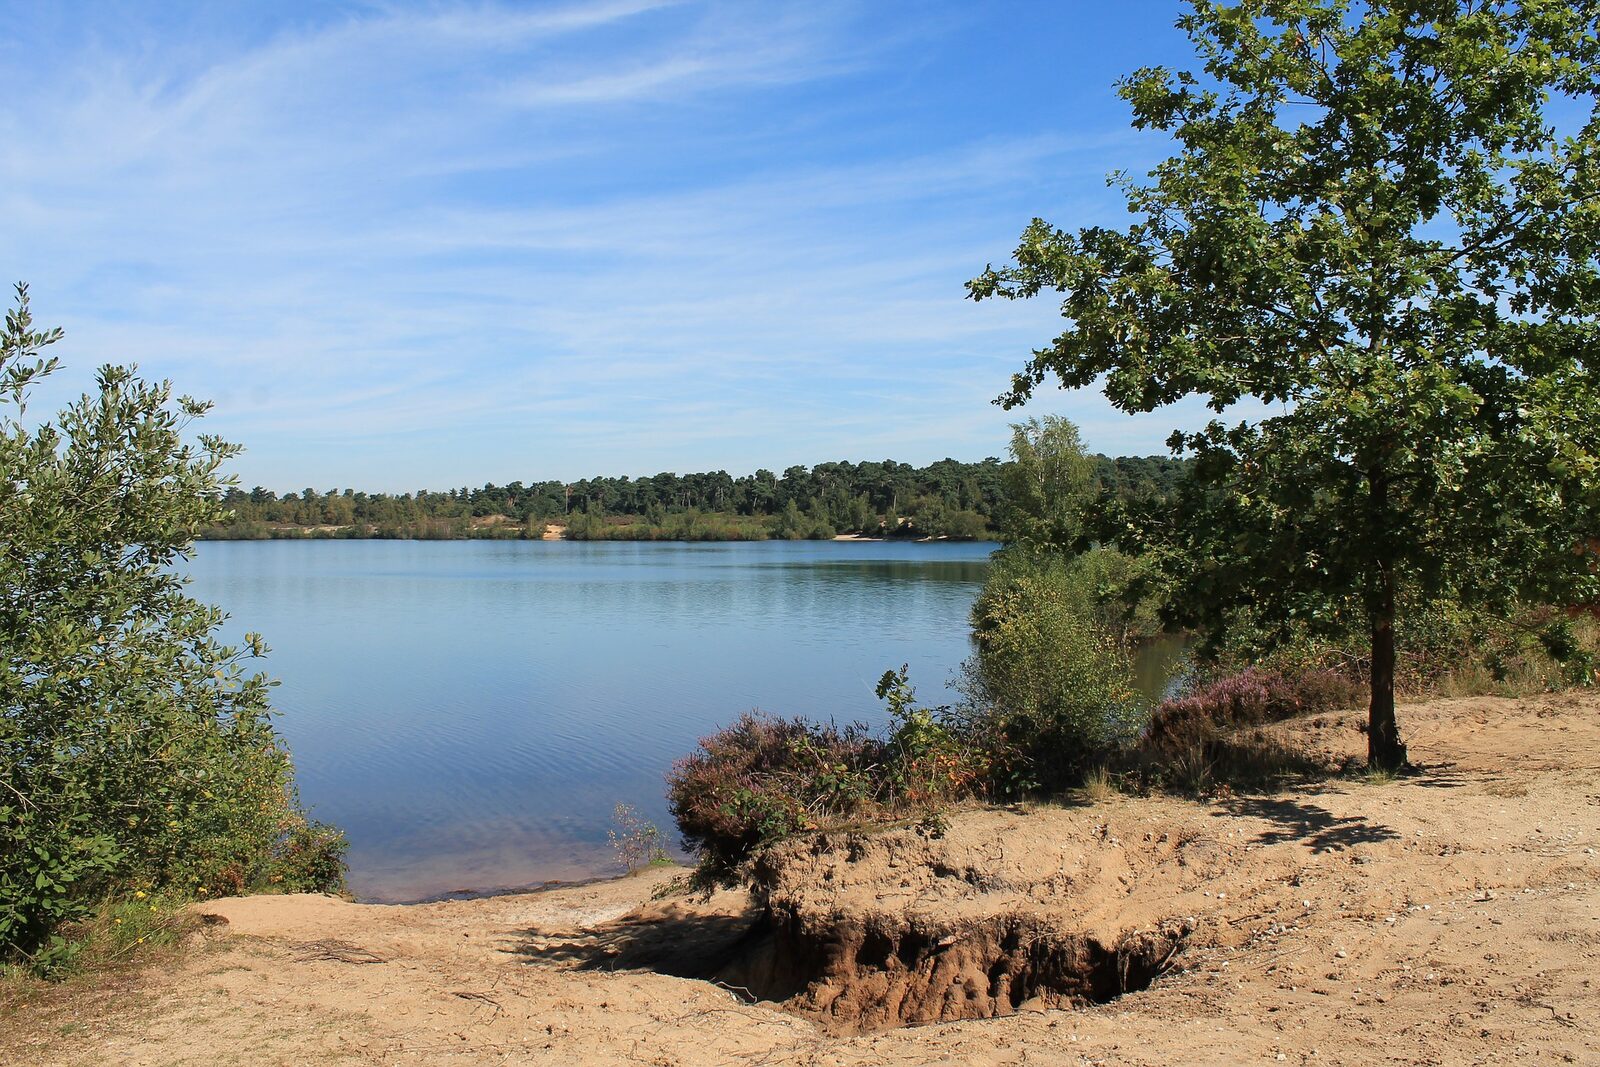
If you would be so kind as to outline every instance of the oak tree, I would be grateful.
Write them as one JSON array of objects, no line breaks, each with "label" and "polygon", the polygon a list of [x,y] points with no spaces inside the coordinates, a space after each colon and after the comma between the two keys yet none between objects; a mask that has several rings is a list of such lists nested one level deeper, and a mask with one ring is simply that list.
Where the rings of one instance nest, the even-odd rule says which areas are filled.
[{"label": "oak tree", "polygon": [[1141,69],[1119,84],[1137,128],[1167,133],[1176,151],[1141,180],[1115,175],[1133,221],[1125,227],[1056,228],[1034,219],[1008,267],[988,269],[968,286],[974,299],[1061,293],[1065,330],[1033,356],[1000,403],[1014,407],[1050,378],[1069,388],[1099,384],[1117,408],[1144,413],[1198,394],[1218,415],[1204,430],[1172,435],[1173,449],[1195,454],[1195,494],[1167,544],[1181,562],[1179,613],[1217,629],[1245,615],[1274,634],[1359,627],[1370,639],[1370,763],[1391,768],[1406,762],[1394,715],[1395,622],[1404,606],[1446,597],[1497,608],[1530,601],[1570,603],[1597,597],[1593,538],[1600,512],[1600,267],[1600,38],[1595,0],[1196,0],[1178,22],[1197,50],[1198,70]]}]

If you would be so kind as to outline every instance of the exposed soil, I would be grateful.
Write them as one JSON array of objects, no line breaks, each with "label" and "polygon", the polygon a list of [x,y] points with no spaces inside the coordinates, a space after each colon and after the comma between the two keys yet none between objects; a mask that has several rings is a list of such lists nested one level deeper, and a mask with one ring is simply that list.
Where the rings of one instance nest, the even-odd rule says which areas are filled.
[{"label": "exposed soil", "polygon": [[1147,988],[1176,954],[1189,930],[1185,921],[1166,922],[1161,930],[1127,933],[1108,943],[1096,936],[1062,930],[1056,923],[1016,913],[952,924],[917,915],[860,917],[781,911],[763,918],[711,977],[758,1000],[778,1002],[835,1032],[846,1033],[1011,1015],[1024,1005],[1039,1010],[1101,1003]]},{"label": "exposed soil", "polygon": [[[1206,803],[1120,797],[1092,805],[960,813],[941,838],[910,830],[796,840],[768,857],[759,872],[771,912],[761,916],[743,894],[652,899],[671,871],[532,894],[409,906],[358,905],[317,896],[219,900],[189,953],[117,988],[48,996],[0,1025],[0,1064],[759,1064],[1412,1063],[1600,1062],[1600,695],[1577,694],[1518,701],[1473,697],[1401,708],[1401,724],[1421,774],[1384,783],[1341,778],[1269,794],[1226,796]],[[1354,716],[1333,715],[1279,727],[1282,738],[1324,761],[1363,747]]]}]

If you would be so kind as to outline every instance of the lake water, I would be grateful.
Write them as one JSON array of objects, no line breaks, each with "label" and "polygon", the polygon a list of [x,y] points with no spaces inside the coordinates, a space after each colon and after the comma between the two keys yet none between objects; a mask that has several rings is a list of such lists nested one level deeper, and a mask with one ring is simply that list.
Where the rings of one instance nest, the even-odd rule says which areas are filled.
[{"label": "lake water", "polygon": [[629,803],[677,839],[665,808],[663,774],[703,736],[752,708],[842,722],[884,719],[872,689],[883,672],[906,662],[925,702],[948,702],[947,680],[969,651],[967,611],[986,573],[990,544],[802,542],[701,545],[543,542],[271,541],[201,543],[189,568],[193,594],[230,612],[229,634],[259,631],[273,650],[266,669],[282,682],[274,694],[279,727],[294,754],[302,797],[316,817],[341,825],[350,836],[351,888],[366,899],[397,900],[609,873],[617,869],[606,835],[616,803]]}]

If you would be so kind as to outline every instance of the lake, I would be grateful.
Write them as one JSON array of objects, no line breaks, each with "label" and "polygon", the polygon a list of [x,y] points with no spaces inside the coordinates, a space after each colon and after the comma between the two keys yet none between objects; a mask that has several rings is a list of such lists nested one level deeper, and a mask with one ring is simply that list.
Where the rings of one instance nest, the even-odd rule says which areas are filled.
[{"label": "lake", "polygon": [[907,662],[924,702],[949,702],[948,680],[969,651],[967,612],[984,578],[992,545],[975,543],[793,542],[674,544],[477,541],[268,541],[201,543],[189,567],[192,594],[231,613],[228,634],[259,631],[272,649],[265,668],[282,683],[274,692],[277,723],[295,758],[301,795],[315,817],[341,825],[350,836],[350,888],[363,899],[400,900],[610,873],[618,869],[606,836],[616,804],[629,803],[677,840],[665,807],[663,775],[698,739],[749,710],[878,724],[885,718],[872,690],[883,672]]}]

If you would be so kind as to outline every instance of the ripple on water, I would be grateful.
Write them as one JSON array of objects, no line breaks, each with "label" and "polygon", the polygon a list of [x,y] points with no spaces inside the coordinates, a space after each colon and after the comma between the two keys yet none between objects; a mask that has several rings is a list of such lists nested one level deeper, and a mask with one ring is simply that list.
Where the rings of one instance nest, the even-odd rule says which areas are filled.
[{"label": "ripple on water", "polygon": [[294,752],[302,794],[316,816],[345,826],[351,837],[352,883],[358,894],[408,900],[462,888],[509,886],[605,873],[613,860],[605,838],[614,804],[627,803],[667,828],[662,775],[697,739],[752,708],[845,721],[881,719],[872,688],[883,671],[907,661],[925,698],[942,701],[944,683],[968,651],[966,615],[984,574],[989,546],[819,543],[686,546],[554,543],[332,541],[203,543],[190,565],[194,593],[232,613],[229,632],[260,631],[273,649],[267,669],[282,682],[274,697],[281,729]]}]

